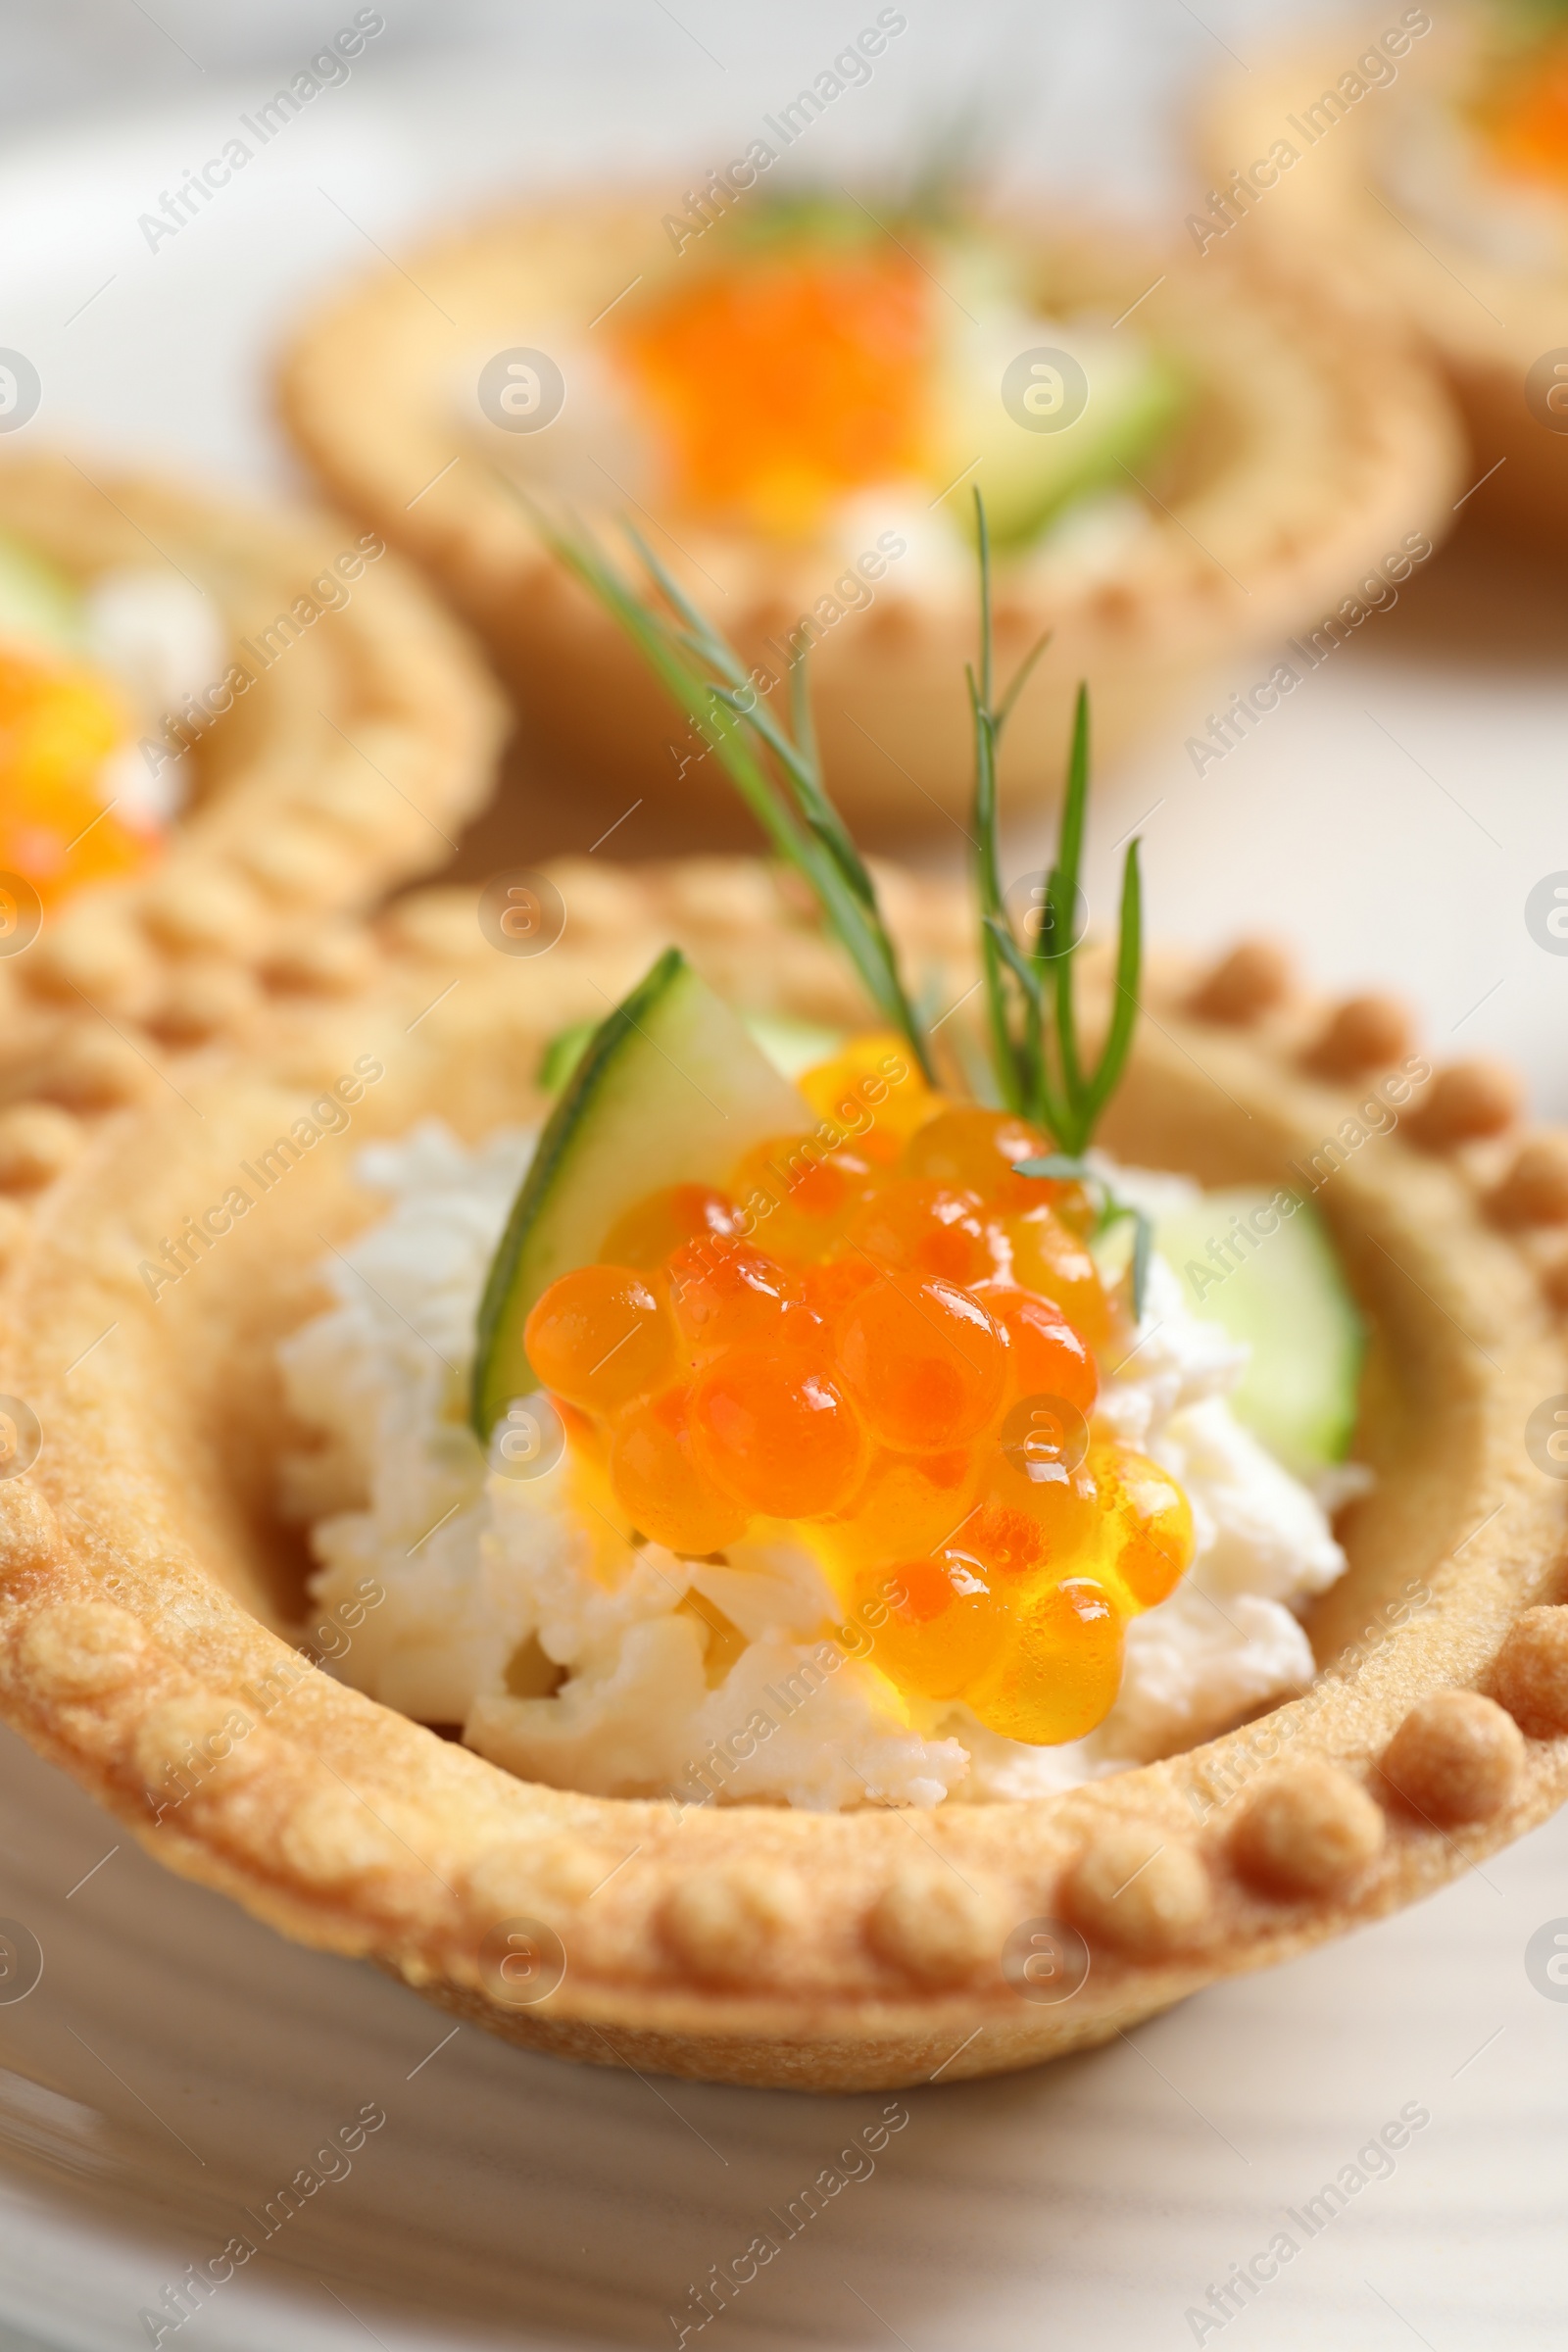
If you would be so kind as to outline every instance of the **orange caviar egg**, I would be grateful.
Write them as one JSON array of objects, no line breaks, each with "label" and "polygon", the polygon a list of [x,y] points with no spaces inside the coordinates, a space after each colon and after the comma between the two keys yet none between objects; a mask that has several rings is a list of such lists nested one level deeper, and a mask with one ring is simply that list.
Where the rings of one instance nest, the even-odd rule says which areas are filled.
[{"label": "orange caviar egg", "polygon": [[796,1083],[816,1116],[844,1134],[862,1156],[877,1161],[896,1157],[905,1141],[943,1107],[942,1099],[929,1088],[915,1064],[906,1042],[889,1031],[856,1038],[834,1058],[806,1071]]},{"label": "orange caviar egg", "polygon": [[835,1327],[842,1315],[853,1302],[883,1279],[883,1269],[867,1257],[855,1252],[808,1267],[802,1280],[805,1302],[829,1329]]},{"label": "orange caviar egg", "polygon": [[911,1558],[857,1585],[856,1612],[858,1622],[875,1629],[869,1658],[903,1688],[933,1699],[956,1699],[1000,1660],[1012,1634],[1012,1615],[1006,1604],[992,1593],[982,1573],[972,1561],[954,1554]]},{"label": "orange caviar egg", "polygon": [[735,1230],[735,1204],[728,1197],[710,1187],[694,1184],[683,1184],[657,1190],[632,1205],[611,1228],[600,1250],[600,1260],[649,1271],[662,1265],[667,1256],[684,1243],[708,1235],[728,1235]]},{"label": "orange caviar egg", "polygon": [[873,1432],[891,1446],[912,1451],[947,1449],[976,1438],[999,1411],[1006,1382],[1006,1343],[977,1298],[950,1283],[893,1273],[867,1290],[842,1315],[837,1329],[838,1359],[852,1395]]},{"label": "orange caviar egg", "polygon": [[1124,1620],[1105,1583],[1089,1576],[1074,1576],[1044,1586],[1024,1599],[1013,1614],[1012,1637],[997,1664],[963,1691],[965,1701],[983,1724],[1004,1736],[1037,1744],[1057,1743],[1087,1736],[1108,1713],[1120,1685]]},{"label": "orange caviar egg", "polygon": [[1016,1397],[1058,1397],[1086,1416],[1098,1397],[1099,1380],[1095,1363],[1087,1345],[1054,1300],[1022,1289],[988,1286],[982,1295],[987,1310],[1007,1336],[1011,1392]]},{"label": "orange caviar egg", "polygon": [[550,1285],[533,1307],[525,1324],[524,1347],[539,1383],[568,1403],[596,1413],[608,1413],[632,1397],[660,1387],[673,1372],[673,1343],[668,1321],[653,1291],[634,1268],[599,1263],[576,1267]]},{"label": "orange caviar egg", "polygon": [[1012,1282],[1054,1301],[1067,1319],[1093,1348],[1102,1348],[1111,1337],[1111,1306],[1090,1250],[1053,1206],[1042,1204],[1006,1217],[1005,1230],[1012,1251]]},{"label": "orange caviar egg", "polygon": [[879,1179],[885,1180],[895,1174],[902,1148],[898,1133],[874,1126],[857,1138],[857,1151],[868,1162]]},{"label": "orange caviar egg", "polygon": [[1034,1206],[1051,1205],[1075,1234],[1086,1235],[1094,1229],[1098,1211],[1085,1187],[1076,1180],[1019,1176],[1014,1171],[1017,1162],[1050,1155],[1055,1148],[1047,1133],[1019,1115],[969,1104],[941,1110],[910,1136],[900,1157],[899,1172],[979,1192],[990,1207],[1014,1213]]},{"label": "orange caviar egg", "polygon": [[917,1179],[895,1183],[866,1203],[850,1224],[848,1244],[884,1263],[968,1287],[1008,1273],[1011,1257],[1003,1228],[985,1217],[980,1195]]},{"label": "orange caviar egg", "polygon": [[750,1514],[744,1504],[711,1484],[697,1464],[690,1423],[690,1390],[672,1387],[626,1409],[616,1421],[611,1446],[610,1475],[616,1498],[640,1534],[681,1554],[703,1558],[744,1535]]},{"label": "orange caviar egg", "polygon": [[813,533],[835,502],[854,488],[918,473],[925,459],[925,381],[934,341],[931,284],[918,264],[896,243],[837,240],[749,252],[740,263],[700,270],[616,321],[615,338],[672,451],[677,495],[694,508],[786,537]]},{"label": "orange caviar egg", "polygon": [[1018,1115],[963,1104],[942,1111],[922,1125],[906,1143],[900,1161],[901,1174],[960,1188],[972,1188],[988,1200],[1004,1198],[1027,1204],[1041,1181],[1012,1176],[1013,1162],[1049,1154],[1054,1148],[1046,1133]]},{"label": "orange caviar egg", "polygon": [[745,1155],[731,1175],[730,1189],[740,1206],[742,1229],[775,1254],[801,1263],[822,1258],[840,1239],[858,1207],[873,1194],[881,1175],[868,1160],[845,1145],[828,1146],[813,1136],[789,1136],[763,1143]]},{"label": "orange caviar egg", "polygon": [[860,1486],[822,1530],[822,1544],[831,1564],[858,1570],[898,1555],[917,1556],[940,1551],[957,1537],[977,1498],[978,1469],[972,1447],[958,1446],[948,1451],[900,1456],[881,1449],[873,1453]]},{"label": "orange caviar egg", "polygon": [[1127,1446],[1111,1444],[1096,1446],[1090,1456],[1094,1475],[1108,1508],[1118,1544],[1114,1554],[1116,1574],[1140,1608],[1151,1607],[1169,1595],[1191,1563],[1196,1543],[1191,1507],[1177,1483],[1155,1463]]},{"label": "orange caviar egg", "polygon": [[862,1440],[858,1421],[843,1392],[823,1366],[808,1356],[751,1348],[732,1348],[701,1377],[691,1397],[690,1416],[696,1458],[707,1476],[752,1511],[780,1519],[813,1518],[834,1510],[853,1490],[861,1468]]},{"label": "orange caviar egg", "polygon": [[777,1262],[744,1243],[723,1235],[709,1235],[684,1244],[668,1255],[664,1268],[672,1316],[687,1359],[697,1364],[735,1345],[803,1343],[817,1322],[800,1302],[800,1283]]},{"label": "orange caviar egg", "polygon": [[1056,1578],[1079,1566],[1089,1566],[1098,1521],[1098,1494],[1092,1477],[1081,1468],[1061,1471],[1047,1480],[1028,1484],[994,1478],[984,1498],[957,1532],[950,1547],[973,1557],[993,1580]]},{"label": "orange caviar egg", "polygon": [[[998,1457],[992,1469],[982,1505],[954,1539],[958,1545],[991,1560],[999,1573],[1011,1563],[1032,1576],[1059,1576],[1098,1557],[1097,1540],[1102,1508],[1098,1485],[1086,1464],[1042,1448],[1022,1457],[1016,1448]],[[1031,1532],[1024,1536],[1019,1523],[1026,1523]]]}]

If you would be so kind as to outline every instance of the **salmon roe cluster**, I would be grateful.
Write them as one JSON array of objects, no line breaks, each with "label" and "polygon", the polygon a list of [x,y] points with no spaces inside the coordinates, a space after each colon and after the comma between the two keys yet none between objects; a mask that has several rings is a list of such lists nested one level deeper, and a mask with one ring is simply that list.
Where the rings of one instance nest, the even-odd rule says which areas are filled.
[{"label": "salmon roe cluster", "polygon": [[1556,34],[1507,55],[1486,80],[1472,111],[1500,170],[1509,176],[1561,190],[1568,185],[1568,38]]},{"label": "salmon roe cluster", "polygon": [[1016,1175],[1013,1163],[1052,1149],[1042,1132],[1008,1113],[950,1104],[926,1088],[891,1039],[865,1039],[801,1081],[821,1125],[749,1151],[723,1188],[679,1184],[640,1200],[608,1234],[600,1260],[565,1273],[535,1303],[524,1338],[534,1375],[564,1405],[576,1443],[600,1461],[631,1528],[684,1555],[709,1558],[762,1522],[791,1522],[811,1543],[844,1607],[847,1639],[905,1693],[965,1703],[996,1732],[1038,1744],[1080,1738],[1102,1720],[1117,1695],[1126,1622],[1169,1593],[1192,1559],[1192,1518],[1182,1492],[1156,1464],[1096,1428],[1097,1355],[1125,1332],[1088,1246],[1096,1211],[1079,1184]]},{"label": "salmon roe cluster", "polygon": [[89,883],[122,879],[147,863],[154,848],[150,836],[123,823],[106,804],[99,782],[104,763],[130,736],[130,718],[110,687],[89,670],[74,664],[43,661],[26,651],[0,646],[0,870],[20,874],[33,885],[45,906]]},{"label": "salmon roe cluster", "polygon": [[685,279],[617,322],[616,340],[642,403],[662,428],[673,461],[677,495],[692,509],[785,538],[810,536],[835,502],[856,489],[919,471],[926,459],[926,381],[935,347],[929,276],[911,254],[883,242],[789,246]]}]

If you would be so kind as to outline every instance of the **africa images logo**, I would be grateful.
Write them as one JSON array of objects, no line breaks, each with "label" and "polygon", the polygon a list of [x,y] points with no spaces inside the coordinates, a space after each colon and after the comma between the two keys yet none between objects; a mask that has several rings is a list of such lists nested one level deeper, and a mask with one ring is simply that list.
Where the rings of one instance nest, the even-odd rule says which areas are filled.
[{"label": "africa images logo", "polygon": [[1555,1918],[1544,1923],[1535,1931],[1527,1943],[1524,1956],[1526,1973],[1535,1989],[1547,1999],[1559,2002],[1568,2001],[1568,1918]]}]

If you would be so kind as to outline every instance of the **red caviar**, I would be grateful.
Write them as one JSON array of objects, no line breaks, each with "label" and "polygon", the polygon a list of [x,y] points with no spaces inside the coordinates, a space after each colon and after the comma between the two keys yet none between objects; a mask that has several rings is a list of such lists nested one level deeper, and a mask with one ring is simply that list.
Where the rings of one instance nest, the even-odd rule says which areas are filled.
[{"label": "red caviar", "polygon": [[669,1322],[652,1289],[635,1269],[600,1263],[578,1267],[552,1284],[528,1317],[524,1338],[529,1360],[541,1384],[563,1399],[587,1411],[608,1412],[662,1384],[674,1369],[674,1344]]},{"label": "red caviar", "polygon": [[88,669],[7,646],[0,649],[0,869],[24,876],[47,906],[88,884],[123,879],[150,862],[158,849],[154,833],[125,824],[106,800],[102,779],[105,762],[132,734],[130,718],[111,687]]},{"label": "red caviar", "polygon": [[1557,31],[1499,60],[1474,103],[1473,114],[1502,173],[1558,190],[1568,187],[1568,40]]},{"label": "red caviar", "polygon": [[733,1349],[708,1371],[693,1396],[692,1422],[698,1459],[715,1482],[759,1513],[779,1519],[814,1518],[833,1510],[849,1496],[860,1466],[863,1440],[855,1413],[824,1362],[792,1351],[774,1352],[754,1348]]},{"label": "red caviar", "polygon": [[652,1397],[635,1402],[616,1418],[609,1465],[615,1494],[641,1533],[680,1553],[702,1558],[743,1535],[752,1515],[746,1505],[713,1485],[697,1462],[690,1421],[691,1391],[672,1387]]},{"label": "red caviar", "polygon": [[1015,1175],[1015,1161],[1049,1153],[1049,1138],[1010,1114],[944,1103],[890,1039],[861,1040],[802,1082],[819,1127],[749,1152],[722,1191],[689,1184],[650,1195],[616,1222],[599,1264],[577,1268],[547,1289],[529,1318],[525,1342],[536,1376],[566,1402],[574,1438],[607,1458],[612,1494],[634,1532],[692,1557],[720,1551],[760,1521],[803,1527],[867,1646],[857,1650],[912,1696],[966,1703],[992,1729],[1035,1743],[1081,1738],[1115,1700],[1126,1622],[1172,1591],[1193,1555],[1192,1514],[1178,1487],[1158,1466],[1096,1427],[1097,1352],[1120,1335],[1120,1317],[1086,1244],[1093,1209],[1076,1183]]},{"label": "red caviar", "polygon": [[919,1452],[948,1449],[978,1439],[997,1413],[1006,1383],[1006,1343],[978,1298],[951,1283],[892,1273],[867,1288],[840,1318],[836,1332],[838,1354],[849,1389],[872,1432],[893,1448]]},{"label": "red caviar", "polygon": [[882,241],[827,247],[799,242],[701,270],[692,263],[660,293],[625,311],[612,332],[673,458],[675,494],[697,511],[785,537],[809,536],[836,500],[858,488],[920,471],[927,459],[924,386],[935,340],[931,283],[921,265],[902,248]]},{"label": "red caviar", "polygon": [[730,1199],[711,1188],[690,1183],[662,1189],[637,1201],[612,1226],[601,1250],[602,1259],[649,1270],[658,1267],[684,1243],[711,1235],[729,1235],[737,1230],[736,1207]]},{"label": "red caviar", "polygon": [[849,1226],[848,1243],[883,1264],[962,1286],[973,1286],[1010,1270],[1010,1248],[1002,1224],[988,1215],[980,1193],[907,1176],[866,1202]]},{"label": "red caviar", "polygon": [[991,1200],[1031,1206],[1041,1196],[1041,1181],[1012,1175],[1015,1162],[1049,1154],[1053,1148],[1049,1136],[1021,1117],[1000,1114],[975,1105],[960,1105],[943,1111],[917,1129],[905,1145],[900,1163],[900,1173],[960,1188],[971,1188]]},{"label": "red caviar", "polygon": [[725,1236],[707,1235],[681,1245],[666,1257],[663,1270],[683,1354],[696,1365],[744,1344],[784,1346],[817,1328],[817,1320],[801,1302],[801,1283],[778,1262],[746,1244]]}]

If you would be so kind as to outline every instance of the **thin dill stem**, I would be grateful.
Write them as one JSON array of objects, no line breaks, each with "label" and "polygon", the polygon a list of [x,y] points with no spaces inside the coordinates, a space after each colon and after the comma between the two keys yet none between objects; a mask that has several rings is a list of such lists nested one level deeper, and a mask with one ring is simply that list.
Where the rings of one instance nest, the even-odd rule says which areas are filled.
[{"label": "thin dill stem", "polygon": [[[537,527],[551,549],[620,624],[678,705],[712,741],[721,762],[778,855],[806,878],[879,1013],[904,1036],[928,1083],[935,1079],[927,1037],[915,1016],[869,875],[839,812],[822,785],[804,674],[791,669],[792,734],[786,734],[760,703],[746,666],[630,524],[627,534],[681,626],[632,591],[584,531],[562,531],[523,496]],[[771,756],[776,774],[756,755],[754,742]]]}]

